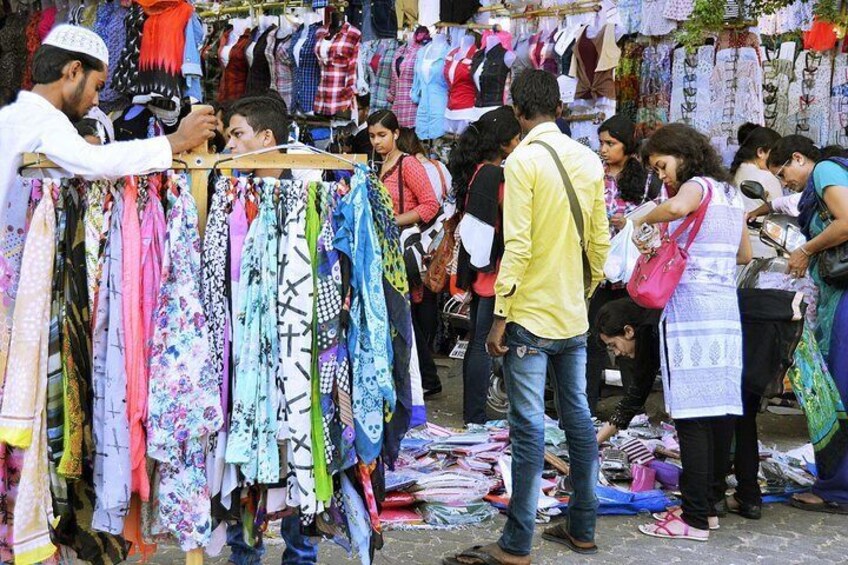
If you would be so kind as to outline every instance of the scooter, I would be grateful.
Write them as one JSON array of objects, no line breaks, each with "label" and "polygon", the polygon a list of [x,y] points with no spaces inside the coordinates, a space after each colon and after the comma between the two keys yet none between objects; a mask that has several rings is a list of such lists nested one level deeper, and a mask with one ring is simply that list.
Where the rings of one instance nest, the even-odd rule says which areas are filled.
[{"label": "scooter", "polygon": [[[749,228],[756,230],[761,241],[766,245],[776,250],[777,256],[766,258],[756,258],[743,268],[737,278],[737,288],[756,288],[761,273],[788,273],[788,258],[791,252],[803,245],[806,241],[796,218],[785,214],[771,213],[762,220],[749,220]],[[742,193],[750,199],[762,201],[768,203],[765,188],[757,181],[743,181],[740,186]]]}]

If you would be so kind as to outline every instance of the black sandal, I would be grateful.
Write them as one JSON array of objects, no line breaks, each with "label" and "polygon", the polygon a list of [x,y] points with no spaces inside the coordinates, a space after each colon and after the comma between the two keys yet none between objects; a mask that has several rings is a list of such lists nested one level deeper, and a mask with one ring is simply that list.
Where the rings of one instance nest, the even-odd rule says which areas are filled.
[{"label": "black sandal", "polygon": [[598,553],[598,548],[595,544],[586,547],[577,545],[574,539],[568,531],[565,524],[559,524],[559,525],[548,528],[542,534],[543,539],[566,546],[573,551],[579,554],[588,555]]},{"label": "black sandal", "polygon": [[[505,565],[505,563],[490,553],[481,550],[485,547],[478,545],[457,554],[452,557],[447,557],[442,560],[443,565]],[[461,561],[460,557],[466,559]]]},{"label": "black sandal", "polygon": [[848,515],[848,504],[825,501],[818,503],[811,503],[792,497],[789,503],[792,507],[807,511],[844,515]]}]

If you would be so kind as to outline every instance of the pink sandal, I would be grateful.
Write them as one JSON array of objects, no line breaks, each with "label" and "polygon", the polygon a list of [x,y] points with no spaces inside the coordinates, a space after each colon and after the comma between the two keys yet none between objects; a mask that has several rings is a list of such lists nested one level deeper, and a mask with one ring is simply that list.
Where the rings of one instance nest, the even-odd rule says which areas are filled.
[{"label": "pink sandal", "polygon": [[709,530],[703,530],[689,526],[678,515],[670,514],[667,518],[656,523],[639,526],[639,531],[644,534],[653,537],[668,539],[682,539],[696,541],[708,541],[709,537]]},{"label": "pink sandal", "polygon": [[[654,513],[652,515],[653,518],[658,521],[665,521],[671,516],[682,517],[682,507],[670,507],[667,511]],[[719,518],[710,516],[712,517],[708,517],[709,530],[716,530],[720,529]]]}]

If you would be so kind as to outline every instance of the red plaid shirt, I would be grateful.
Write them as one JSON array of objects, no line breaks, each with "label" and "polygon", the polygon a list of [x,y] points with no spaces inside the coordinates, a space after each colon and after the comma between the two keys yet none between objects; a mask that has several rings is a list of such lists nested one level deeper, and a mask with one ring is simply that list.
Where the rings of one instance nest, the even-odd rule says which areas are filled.
[{"label": "red plaid shirt", "polygon": [[328,49],[321,45],[329,34],[328,27],[321,27],[316,33],[315,53],[318,59],[321,69],[321,77],[313,109],[316,114],[332,116],[344,111],[351,110],[354,93],[354,88],[361,33],[357,28],[346,22],[332,38]]}]

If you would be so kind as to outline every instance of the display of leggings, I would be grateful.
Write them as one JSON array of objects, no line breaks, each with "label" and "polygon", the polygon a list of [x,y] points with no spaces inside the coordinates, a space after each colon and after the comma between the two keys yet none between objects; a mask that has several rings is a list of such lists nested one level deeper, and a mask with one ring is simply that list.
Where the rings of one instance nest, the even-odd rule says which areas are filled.
[{"label": "display of leggings", "polygon": [[733,417],[729,416],[682,419],[675,420],[681,457],[682,469],[680,484],[682,499],[682,518],[689,526],[704,530],[708,530],[708,517],[717,515],[715,508],[715,491],[712,487],[715,470],[718,466],[715,462],[729,460],[729,452],[724,450],[729,448],[733,432]]},{"label": "display of leggings", "polygon": [[431,346],[438,322],[437,296],[425,287],[421,303],[412,303],[412,318],[423,388],[425,392],[442,386],[432,357]]},{"label": "display of leggings", "polygon": [[758,482],[759,464],[759,450],[757,424],[757,416],[762,397],[743,390],[743,400],[744,414],[740,417],[729,417],[734,434],[720,434],[716,441],[725,441],[726,445],[715,444],[716,455],[726,452],[729,456],[725,459],[716,458],[713,485],[713,499],[719,503],[725,495],[727,489],[726,478],[731,466],[730,454],[732,441],[735,436],[735,450],[733,456],[733,466],[737,484],[735,492],[735,499],[745,506],[762,505],[761,490]]},{"label": "display of leggings", "polygon": [[485,345],[488,335],[493,323],[495,298],[474,295],[470,305],[470,327],[469,342],[463,362],[463,419],[465,423],[485,424],[488,418],[486,412],[487,395],[492,367],[492,359],[486,351]]},{"label": "display of leggings", "polygon": [[[590,410],[593,416],[597,415],[597,406],[600,399],[601,388],[605,368],[609,360],[609,355],[606,349],[599,339],[595,324],[595,320],[601,308],[609,302],[629,296],[626,288],[617,288],[607,285],[598,287],[589,302],[588,317],[591,330],[587,345],[586,381],[587,385],[586,391],[589,403]],[[629,363],[623,362],[620,366],[623,386],[625,391],[628,390],[631,380],[631,372]]]}]

